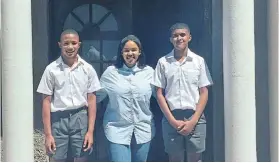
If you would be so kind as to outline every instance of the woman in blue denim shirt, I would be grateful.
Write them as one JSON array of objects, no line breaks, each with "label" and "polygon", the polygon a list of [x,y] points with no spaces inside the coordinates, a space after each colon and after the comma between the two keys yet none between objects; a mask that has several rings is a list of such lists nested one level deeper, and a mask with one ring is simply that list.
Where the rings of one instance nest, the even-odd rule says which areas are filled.
[{"label": "woman in blue denim shirt", "polygon": [[151,82],[154,71],[150,66],[145,65],[145,58],[140,41],[135,35],[129,35],[120,42],[116,64],[107,68],[101,77],[100,81],[103,88],[101,91],[97,92],[97,102],[101,102],[108,95],[109,101],[104,116],[104,120],[103,122],[105,134],[109,142],[110,157],[111,161],[120,162],[143,162],[147,160],[150,144],[151,141],[155,134],[155,129],[153,119],[153,115],[150,109],[150,99],[152,95],[153,89],[150,83]]}]

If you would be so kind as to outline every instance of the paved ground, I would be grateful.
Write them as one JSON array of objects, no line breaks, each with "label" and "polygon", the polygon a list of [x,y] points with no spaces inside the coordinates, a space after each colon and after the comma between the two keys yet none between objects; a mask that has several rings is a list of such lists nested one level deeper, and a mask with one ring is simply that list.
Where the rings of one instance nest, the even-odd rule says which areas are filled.
[{"label": "paved ground", "polygon": [[[44,140],[44,136],[42,132],[43,131],[37,130],[35,130],[34,133],[34,161],[37,162],[44,162],[48,161],[48,159],[45,153]],[[3,155],[2,143],[2,139],[1,141],[1,161],[3,161],[3,156],[2,153]]]}]

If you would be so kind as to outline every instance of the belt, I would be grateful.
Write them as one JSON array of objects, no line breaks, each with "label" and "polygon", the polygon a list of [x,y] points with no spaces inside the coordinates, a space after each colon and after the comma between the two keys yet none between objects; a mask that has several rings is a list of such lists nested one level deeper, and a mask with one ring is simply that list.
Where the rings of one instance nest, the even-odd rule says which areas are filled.
[{"label": "belt", "polygon": [[65,117],[69,117],[83,110],[87,110],[87,107],[85,106],[77,109],[66,110],[62,111],[51,112],[51,116],[58,116],[62,118]]},{"label": "belt", "polygon": [[184,118],[188,119],[196,112],[192,109],[182,109],[184,110],[180,109],[176,109],[172,111],[171,111],[174,116],[177,120],[184,120]]}]

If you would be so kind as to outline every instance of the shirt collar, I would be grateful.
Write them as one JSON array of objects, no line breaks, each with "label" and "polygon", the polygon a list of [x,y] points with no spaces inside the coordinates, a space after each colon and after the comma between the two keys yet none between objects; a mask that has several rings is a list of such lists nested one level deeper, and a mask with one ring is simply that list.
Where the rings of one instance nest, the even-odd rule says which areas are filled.
[{"label": "shirt collar", "polygon": [[[188,48],[187,52],[187,56],[183,62],[187,61],[191,62],[193,59],[193,52]],[[177,61],[174,57],[174,50],[172,50],[167,56],[168,59],[174,59],[172,60]]]},{"label": "shirt collar", "polygon": [[127,71],[134,72],[138,72],[136,71],[140,70],[138,66],[138,63],[136,63],[136,65],[130,68],[125,65],[127,64],[123,64],[123,67],[122,68]]},{"label": "shirt collar", "polygon": [[[57,62],[58,66],[62,67],[66,66],[67,67],[69,66],[65,64],[62,58],[62,56],[60,56],[57,60]],[[78,60],[78,61],[75,67],[76,67],[82,64],[82,65],[86,62],[78,55],[77,54]]]},{"label": "shirt collar", "polygon": [[[60,56],[57,61],[58,65],[65,65],[64,60],[63,62],[62,56]],[[78,55],[77,54],[78,59],[78,63],[77,61],[78,65],[80,64],[84,64],[84,60]]]}]

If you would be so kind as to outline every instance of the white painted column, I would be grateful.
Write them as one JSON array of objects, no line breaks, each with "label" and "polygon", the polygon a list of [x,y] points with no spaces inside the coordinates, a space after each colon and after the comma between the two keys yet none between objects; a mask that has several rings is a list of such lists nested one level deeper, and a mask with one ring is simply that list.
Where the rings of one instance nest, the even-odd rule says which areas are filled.
[{"label": "white painted column", "polygon": [[2,0],[1,8],[2,7],[2,52],[2,86],[3,95],[2,99],[3,109],[4,146],[4,161],[10,161],[20,162],[23,161],[34,161],[33,142],[33,98],[32,55],[32,35],[31,12],[31,0]]},{"label": "white painted column", "polygon": [[271,161],[274,162],[278,162],[278,145],[279,147],[278,140],[278,116],[278,63],[278,48],[279,44],[278,39],[278,25],[279,21],[278,8],[279,10],[278,4],[279,6],[278,0],[269,0],[268,3],[267,8],[268,15],[267,13],[268,19],[268,53],[268,63],[269,73],[268,71],[269,79],[269,109],[270,117],[269,115],[270,129],[270,145]]},{"label": "white painted column", "polygon": [[223,49],[224,87],[224,103],[225,125],[225,161],[237,161],[235,162],[244,161],[257,161],[256,150],[256,117],[255,94],[255,58],[254,35],[254,0],[223,0]]}]

